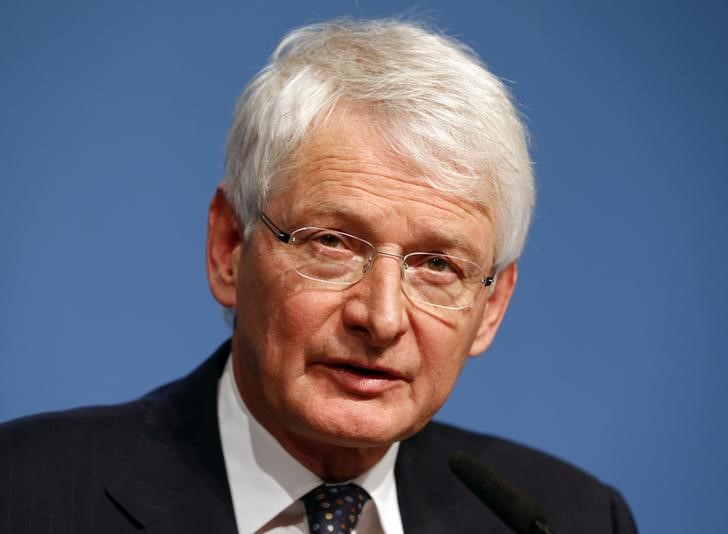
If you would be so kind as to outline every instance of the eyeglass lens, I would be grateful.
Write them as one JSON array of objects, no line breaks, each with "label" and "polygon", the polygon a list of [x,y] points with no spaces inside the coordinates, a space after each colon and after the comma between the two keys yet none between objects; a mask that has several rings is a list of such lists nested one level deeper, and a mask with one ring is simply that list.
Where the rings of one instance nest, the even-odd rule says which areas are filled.
[{"label": "eyeglass lens", "polygon": [[296,253],[296,262],[293,268],[302,276],[312,280],[341,285],[351,285],[362,279],[367,273],[378,254],[393,256],[401,261],[404,292],[412,299],[425,303],[447,308],[461,309],[471,305],[482,287],[483,270],[477,265],[463,258],[435,253],[412,253],[402,258],[398,255],[378,252],[371,243],[346,233],[315,227],[304,227],[292,233],[290,241]]}]

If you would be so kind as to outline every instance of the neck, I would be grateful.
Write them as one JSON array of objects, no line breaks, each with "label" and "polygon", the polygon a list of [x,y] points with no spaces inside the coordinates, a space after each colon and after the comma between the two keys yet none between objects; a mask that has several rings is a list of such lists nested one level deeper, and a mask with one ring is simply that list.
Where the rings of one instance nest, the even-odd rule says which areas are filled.
[{"label": "neck", "polygon": [[357,477],[369,470],[385,456],[391,445],[372,447],[353,447],[324,443],[299,435],[291,434],[287,432],[278,432],[266,427],[284,448],[287,452],[308,469],[327,482],[345,482]]},{"label": "neck", "polygon": [[302,465],[326,482],[343,482],[358,477],[376,465],[386,454],[392,443],[377,444],[349,442],[332,436],[318,436],[292,430],[274,417],[266,410],[260,408],[260,401],[243,389],[235,371],[234,375],[237,389],[251,416],[276,439],[287,452]]}]

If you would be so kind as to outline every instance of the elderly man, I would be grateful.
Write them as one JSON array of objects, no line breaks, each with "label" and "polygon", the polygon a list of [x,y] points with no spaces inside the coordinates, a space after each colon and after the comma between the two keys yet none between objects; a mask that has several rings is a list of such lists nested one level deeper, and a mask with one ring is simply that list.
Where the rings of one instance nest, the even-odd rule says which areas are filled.
[{"label": "elderly man", "polygon": [[249,85],[238,102],[227,148],[226,175],[210,206],[207,251],[209,283],[214,297],[234,314],[233,338],[191,375],[130,404],[33,417],[6,425],[2,432],[0,523],[8,532],[358,532],[510,532],[509,528],[448,472],[448,457],[457,450],[468,450],[541,504],[555,533],[634,532],[630,514],[617,492],[570,466],[522,446],[429,422],[451,391],[467,359],[488,349],[505,313],[517,279],[516,263],[526,236],[535,194],[525,132],[504,86],[460,43],[412,24],[393,21],[336,21],[302,28],[284,38],[267,66]]}]

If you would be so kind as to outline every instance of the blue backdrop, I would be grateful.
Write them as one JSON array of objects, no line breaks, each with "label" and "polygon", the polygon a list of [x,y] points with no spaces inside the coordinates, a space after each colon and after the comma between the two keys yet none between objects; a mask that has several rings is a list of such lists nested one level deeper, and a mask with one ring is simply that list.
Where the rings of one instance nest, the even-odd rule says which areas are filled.
[{"label": "blue backdrop", "polygon": [[[491,351],[469,363],[452,398],[437,416],[443,421],[525,442],[575,462],[620,488],[630,502],[643,532],[710,532],[724,522],[721,510],[728,501],[726,317],[726,239],[728,84],[726,69],[728,8],[724,2],[657,1],[653,2],[509,1],[471,2],[419,0],[417,10],[474,47],[498,75],[508,80],[531,129],[540,191],[534,226],[521,265],[521,281],[509,314]],[[38,411],[130,399],[193,368],[227,336],[228,329],[206,286],[203,256],[206,208],[222,172],[222,149],[235,98],[285,31],[303,23],[345,14],[367,17],[409,12],[412,3],[395,1],[142,2],[2,1],[0,15],[0,421]]]}]

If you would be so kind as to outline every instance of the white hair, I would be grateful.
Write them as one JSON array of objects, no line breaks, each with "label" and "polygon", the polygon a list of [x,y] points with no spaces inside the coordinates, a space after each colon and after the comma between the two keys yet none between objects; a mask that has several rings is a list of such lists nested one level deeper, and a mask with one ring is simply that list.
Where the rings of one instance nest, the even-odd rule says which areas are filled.
[{"label": "white hair", "polygon": [[518,258],[525,242],[535,197],[532,167],[528,151],[526,130],[505,86],[465,44],[414,23],[388,19],[363,21],[340,19],[298,28],[284,37],[272,55],[270,62],[247,86],[238,101],[226,148],[226,162],[223,190],[248,233],[266,203],[275,179],[283,174],[288,161],[310,131],[329,116],[337,105],[355,105],[370,114],[382,140],[397,154],[414,163],[425,181],[437,189],[482,204],[493,218],[496,234],[496,265],[499,270]]}]

